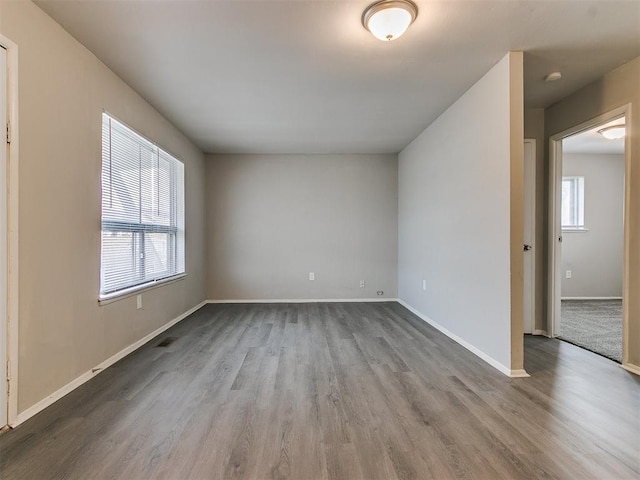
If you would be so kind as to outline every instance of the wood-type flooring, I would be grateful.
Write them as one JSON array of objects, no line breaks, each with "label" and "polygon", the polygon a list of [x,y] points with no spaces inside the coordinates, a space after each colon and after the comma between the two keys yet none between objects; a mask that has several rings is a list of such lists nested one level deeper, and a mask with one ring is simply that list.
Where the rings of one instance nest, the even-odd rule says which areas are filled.
[{"label": "wood-type flooring", "polygon": [[[0,436],[0,477],[4,479],[343,479],[529,479],[558,478],[597,479],[640,478],[640,379],[609,360],[566,343],[540,337],[525,338],[525,366],[531,378],[510,379],[394,302],[383,303],[209,304],[17,428]],[[165,348],[156,346],[166,337],[175,337]]]}]

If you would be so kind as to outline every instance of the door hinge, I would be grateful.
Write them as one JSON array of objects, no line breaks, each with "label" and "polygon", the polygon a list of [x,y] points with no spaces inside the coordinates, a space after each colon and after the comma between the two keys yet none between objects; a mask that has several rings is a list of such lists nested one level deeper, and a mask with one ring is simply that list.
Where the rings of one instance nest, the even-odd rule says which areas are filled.
[{"label": "door hinge", "polygon": [[10,391],[11,381],[10,374],[11,370],[10,365],[10,361],[11,360],[7,359],[6,366],[6,380],[7,384],[6,386],[7,398],[11,397],[10,396]]},{"label": "door hinge", "polygon": [[6,127],[6,143],[9,144],[11,143],[11,126],[10,122],[7,122]]}]

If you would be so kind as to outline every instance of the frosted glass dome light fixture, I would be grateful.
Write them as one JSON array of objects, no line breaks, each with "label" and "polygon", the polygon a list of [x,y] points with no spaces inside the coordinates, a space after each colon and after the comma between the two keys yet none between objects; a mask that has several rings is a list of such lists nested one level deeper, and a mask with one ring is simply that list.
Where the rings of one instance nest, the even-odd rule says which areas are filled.
[{"label": "frosted glass dome light fixture", "polygon": [[362,18],[362,23],[364,27],[380,40],[385,41],[393,41],[401,36],[415,20],[418,14],[418,9],[416,4],[409,0],[381,0],[368,6],[363,13]]},{"label": "frosted glass dome light fixture", "polygon": [[612,140],[620,139],[624,137],[626,132],[625,123],[620,125],[615,125],[604,128],[598,131],[601,135],[607,139]]}]

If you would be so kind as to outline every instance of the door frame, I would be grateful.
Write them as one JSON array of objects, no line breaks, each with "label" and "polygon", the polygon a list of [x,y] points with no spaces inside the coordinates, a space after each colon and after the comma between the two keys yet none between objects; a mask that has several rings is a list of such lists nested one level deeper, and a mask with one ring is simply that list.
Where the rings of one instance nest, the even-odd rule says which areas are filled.
[{"label": "door frame", "polygon": [[[562,140],[567,137],[593,128],[599,125],[624,116],[627,132],[631,131],[631,104],[626,104],[549,137],[549,153],[550,165],[549,196],[548,279],[548,303],[547,307],[548,327],[548,336],[557,337],[560,316],[561,288],[561,254],[562,232],[560,223],[561,215],[562,151]],[[629,143],[625,138],[624,167],[625,177],[624,181],[623,224],[623,287],[622,291],[623,303],[623,325],[622,366],[628,364],[628,310],[626,301],[628,297],[630,229],[628,214],[630,203],[630,167],[631,163]]]},{"label": "door frame", "polygon": [[7,327],[7,409],[7,420],[9,427],[17,421],[18,407],[19,310],[19,275],[18,262],[19,258],[18,213],[19,161],[18,97],[18,46],[4,35],[0,34],[0,44],[7,52],[7,119],[10,126],[10,140],[6,157],[7,167],[6,184],[6,198],[5,205],[7,210],[6,221],[7,235],[6,252],[1,252],[7,259],[6,285],[7,291],[7,313],[6,317]]},{"label": "door frame", "polygon": [[[524,164],[525,179],[526,177],[526,169],[530,168],[529,177],[531,184],[531,199],[532,205],[531,226],[530,224],[532,248],[529,252],[531,258],[532,272],[531,285],[530,292],[527,293],[531,295],[530,321],[530,325],[524,325],[525,333],[535,334],[536,330],[535,326],[536,314],[536,225],[536,177],[537,155],[537,144],[536,139],[532,139],[524,138],[524,144],[531,144],[533,147],[533,157],[530,165]],[[525,197],[524,204],[525,206],[527,201]],[[523,293],[526,297],[527,292]],[[523,161],[526,159],[524,155]]]}]

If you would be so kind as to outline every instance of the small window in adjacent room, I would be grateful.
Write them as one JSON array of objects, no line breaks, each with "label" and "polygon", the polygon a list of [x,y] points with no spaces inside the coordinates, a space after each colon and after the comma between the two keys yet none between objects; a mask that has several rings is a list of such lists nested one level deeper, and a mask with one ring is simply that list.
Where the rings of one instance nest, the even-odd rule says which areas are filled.
[{"label": "small window in adjacent room", "polygon": [[102,121],[102,228],[100,300],[107,300],[185,274],[184,195],[184,164],[107,114],[103,114]]},{"label": "small window in adjacent room", "polygon": [[563,230],[585,230],[584,213],[584,177],[578,176],[562,177],[562,201],[561,224]]}]

